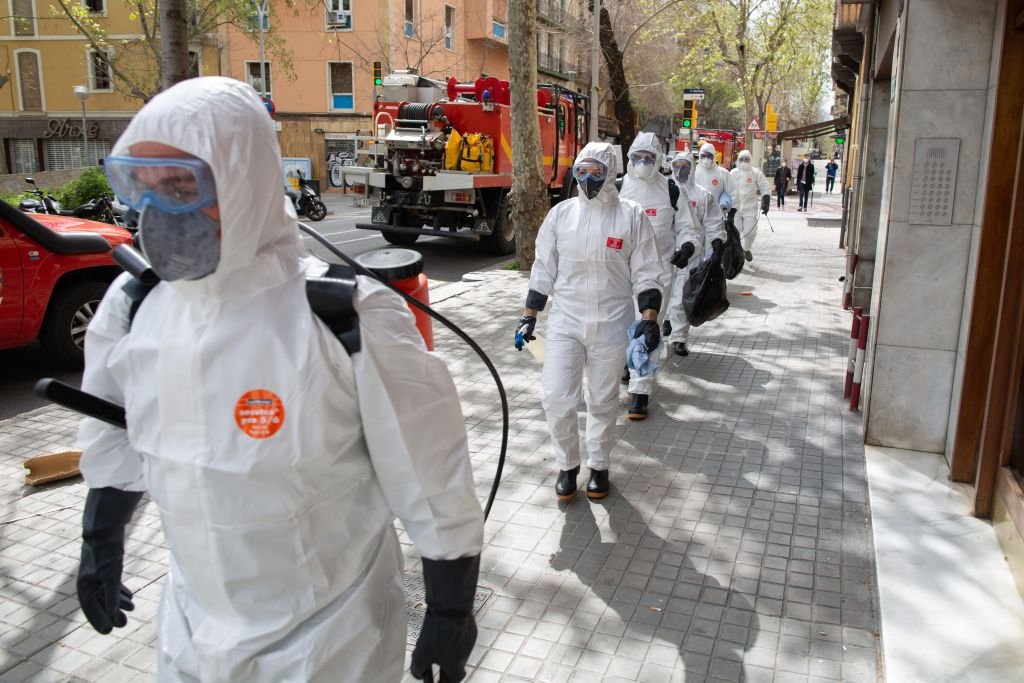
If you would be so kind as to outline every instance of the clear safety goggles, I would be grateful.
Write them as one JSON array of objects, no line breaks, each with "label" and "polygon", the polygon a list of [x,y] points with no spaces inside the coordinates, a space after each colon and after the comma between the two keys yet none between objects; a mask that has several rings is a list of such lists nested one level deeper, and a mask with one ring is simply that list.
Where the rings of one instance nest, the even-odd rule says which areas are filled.
[{"label": "clear safety goggles", "polygon": [[607,166],[604,164],[595,160],[588,159],[575,163],[572,169],[573,177],[578,180],[595,179],[603,179],[607,173]]},{"label": "clear safety goggles", "polygon": [[654,154],[647,152],[634,152],[629,155],[629,160],[634,164],[645,164],[654,165],[656,158]]},{"label": "clear safety goggles", "polygon": [[156,158],[121,156],[110,156],[105,159],[104,168],[114,193],[129,207],[141,211],[150,204],[168,213],[186,213],[213,205],[217,200],[216,188],[212,171],[204,161],[192,158]]},{"label": "clear safety goggles", "polygon": [[702,152],[704,153],[700,153],[699,158],[702,159],[710,159],[714,160],[715,158],[715,154],[711,152]]},{"label": "clear safety goggles", "polygon": [[683,157],[677,157],[672,161],[671,166],[673,172],[684,167],[688,168],[692,168],[692,162],[689,158]]}]

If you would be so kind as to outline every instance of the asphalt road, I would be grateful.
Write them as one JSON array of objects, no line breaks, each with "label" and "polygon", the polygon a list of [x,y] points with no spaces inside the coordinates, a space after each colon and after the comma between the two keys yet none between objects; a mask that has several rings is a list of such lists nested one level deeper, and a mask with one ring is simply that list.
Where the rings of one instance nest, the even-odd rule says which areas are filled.
[{"label": "asphalt road", "polygon": [[[35,396],[32,391],[33,386],[40,377],[56,377],[75,386],[80,385],[81,373],[61,371],[52,365],[37,344],[22,348],[0,351],[0,419],[5,419],[42,406],[45,402]],[[432,281],[459,281],[465,273],[492,268],[508,261],[512,258],[486,254],[477,244],[471,242],[430,237],[421,239],[412,247],[424,256],[425,272]],[[381,236],[379,232],[355,228],[357,222],[370,223],[370,209],[351,207],[351,198],[327,192],[323,197],[329,208],[328,216],[318,223],[308,223],[350,257],[378,248],[391,246]],[[310,237],[304,236],[304,242],[313,252],[330,261],[338,260]]]}]

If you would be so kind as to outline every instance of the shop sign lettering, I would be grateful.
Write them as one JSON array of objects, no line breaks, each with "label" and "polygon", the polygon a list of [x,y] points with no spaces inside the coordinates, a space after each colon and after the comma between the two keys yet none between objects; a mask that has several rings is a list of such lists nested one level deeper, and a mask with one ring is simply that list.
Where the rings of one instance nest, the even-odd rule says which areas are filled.
[{"label": "shop sign lettering", "polygon": [[[81,137],[82,133],[82,128],[80,124],[72,123],[68,117],[64,119],[51,119],[48,121],[47,128],[42,137],[49,138]],[[98,138],[98,125],[94,123],[88,126],[87,133],[88,137],[94,139]]]}]

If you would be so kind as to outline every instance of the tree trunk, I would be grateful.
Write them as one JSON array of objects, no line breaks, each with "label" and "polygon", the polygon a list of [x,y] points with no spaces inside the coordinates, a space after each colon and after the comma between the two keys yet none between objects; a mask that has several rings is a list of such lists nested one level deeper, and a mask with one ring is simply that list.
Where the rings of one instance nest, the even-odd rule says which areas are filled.
[{"label": "tree trunk", "polygon": [[[619,129],[619,142],[625,156],[636,134],[636,116],[629,93],[629,88],[624,69],[624,56],[617,44],[608,11],[604,3],[602,3],[600,18],[600,44],[602,53],[609,72],[611,94],[613,98],[615,115]],[[593,0],[590,0],[591,13],[593,10]],[[594,108],[596,114],[596,102]]]},{"label": "tree trunk", "polygon": [[542,173],[542,151],[537,106],[536,4],[534,0],[510,0],[508,7],[509,45],[513,184],[509,198],[513,223],[516,227],[516,252],[520,270],[526,271],[531,268],[535,257],[535,241],[540,226],[550,207],[547,190]]},{"label": "tree trunk", "polygon": [[187,0],[159,0],[160,24],[160,37],[163,89],[166,89],[189,77],[188,33],[187,28]]}]

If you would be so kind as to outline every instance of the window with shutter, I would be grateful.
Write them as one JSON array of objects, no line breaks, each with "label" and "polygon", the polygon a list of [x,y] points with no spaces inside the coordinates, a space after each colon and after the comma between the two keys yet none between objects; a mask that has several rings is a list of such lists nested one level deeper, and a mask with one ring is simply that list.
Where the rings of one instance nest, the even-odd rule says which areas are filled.
[{"label": "window with shutter", "polygon": [[11,139],[9,143],[12,165],[11,172],[15,174],[30,173],[35,173],[39,171],[36,150],[36,141],[33,139]]},{"label": "window with shutter", "polygon": [[39,53],[34,50],[19,50],[15,52],[18,71],[19,89],[21,97],[21,110],[26,111],[43,111],[43,105],[40,75]]},{"label": "window with shutter", "polygon": [[353,66],[351,62],[329,62],[331,97],[331,111],[350,111],[354,110]]},{"label": "window with shutter", "polygon": [[12,14],[14,29],[15,36],[32,36],[36,34],[34,4],[33,0],[11,0]]}]

